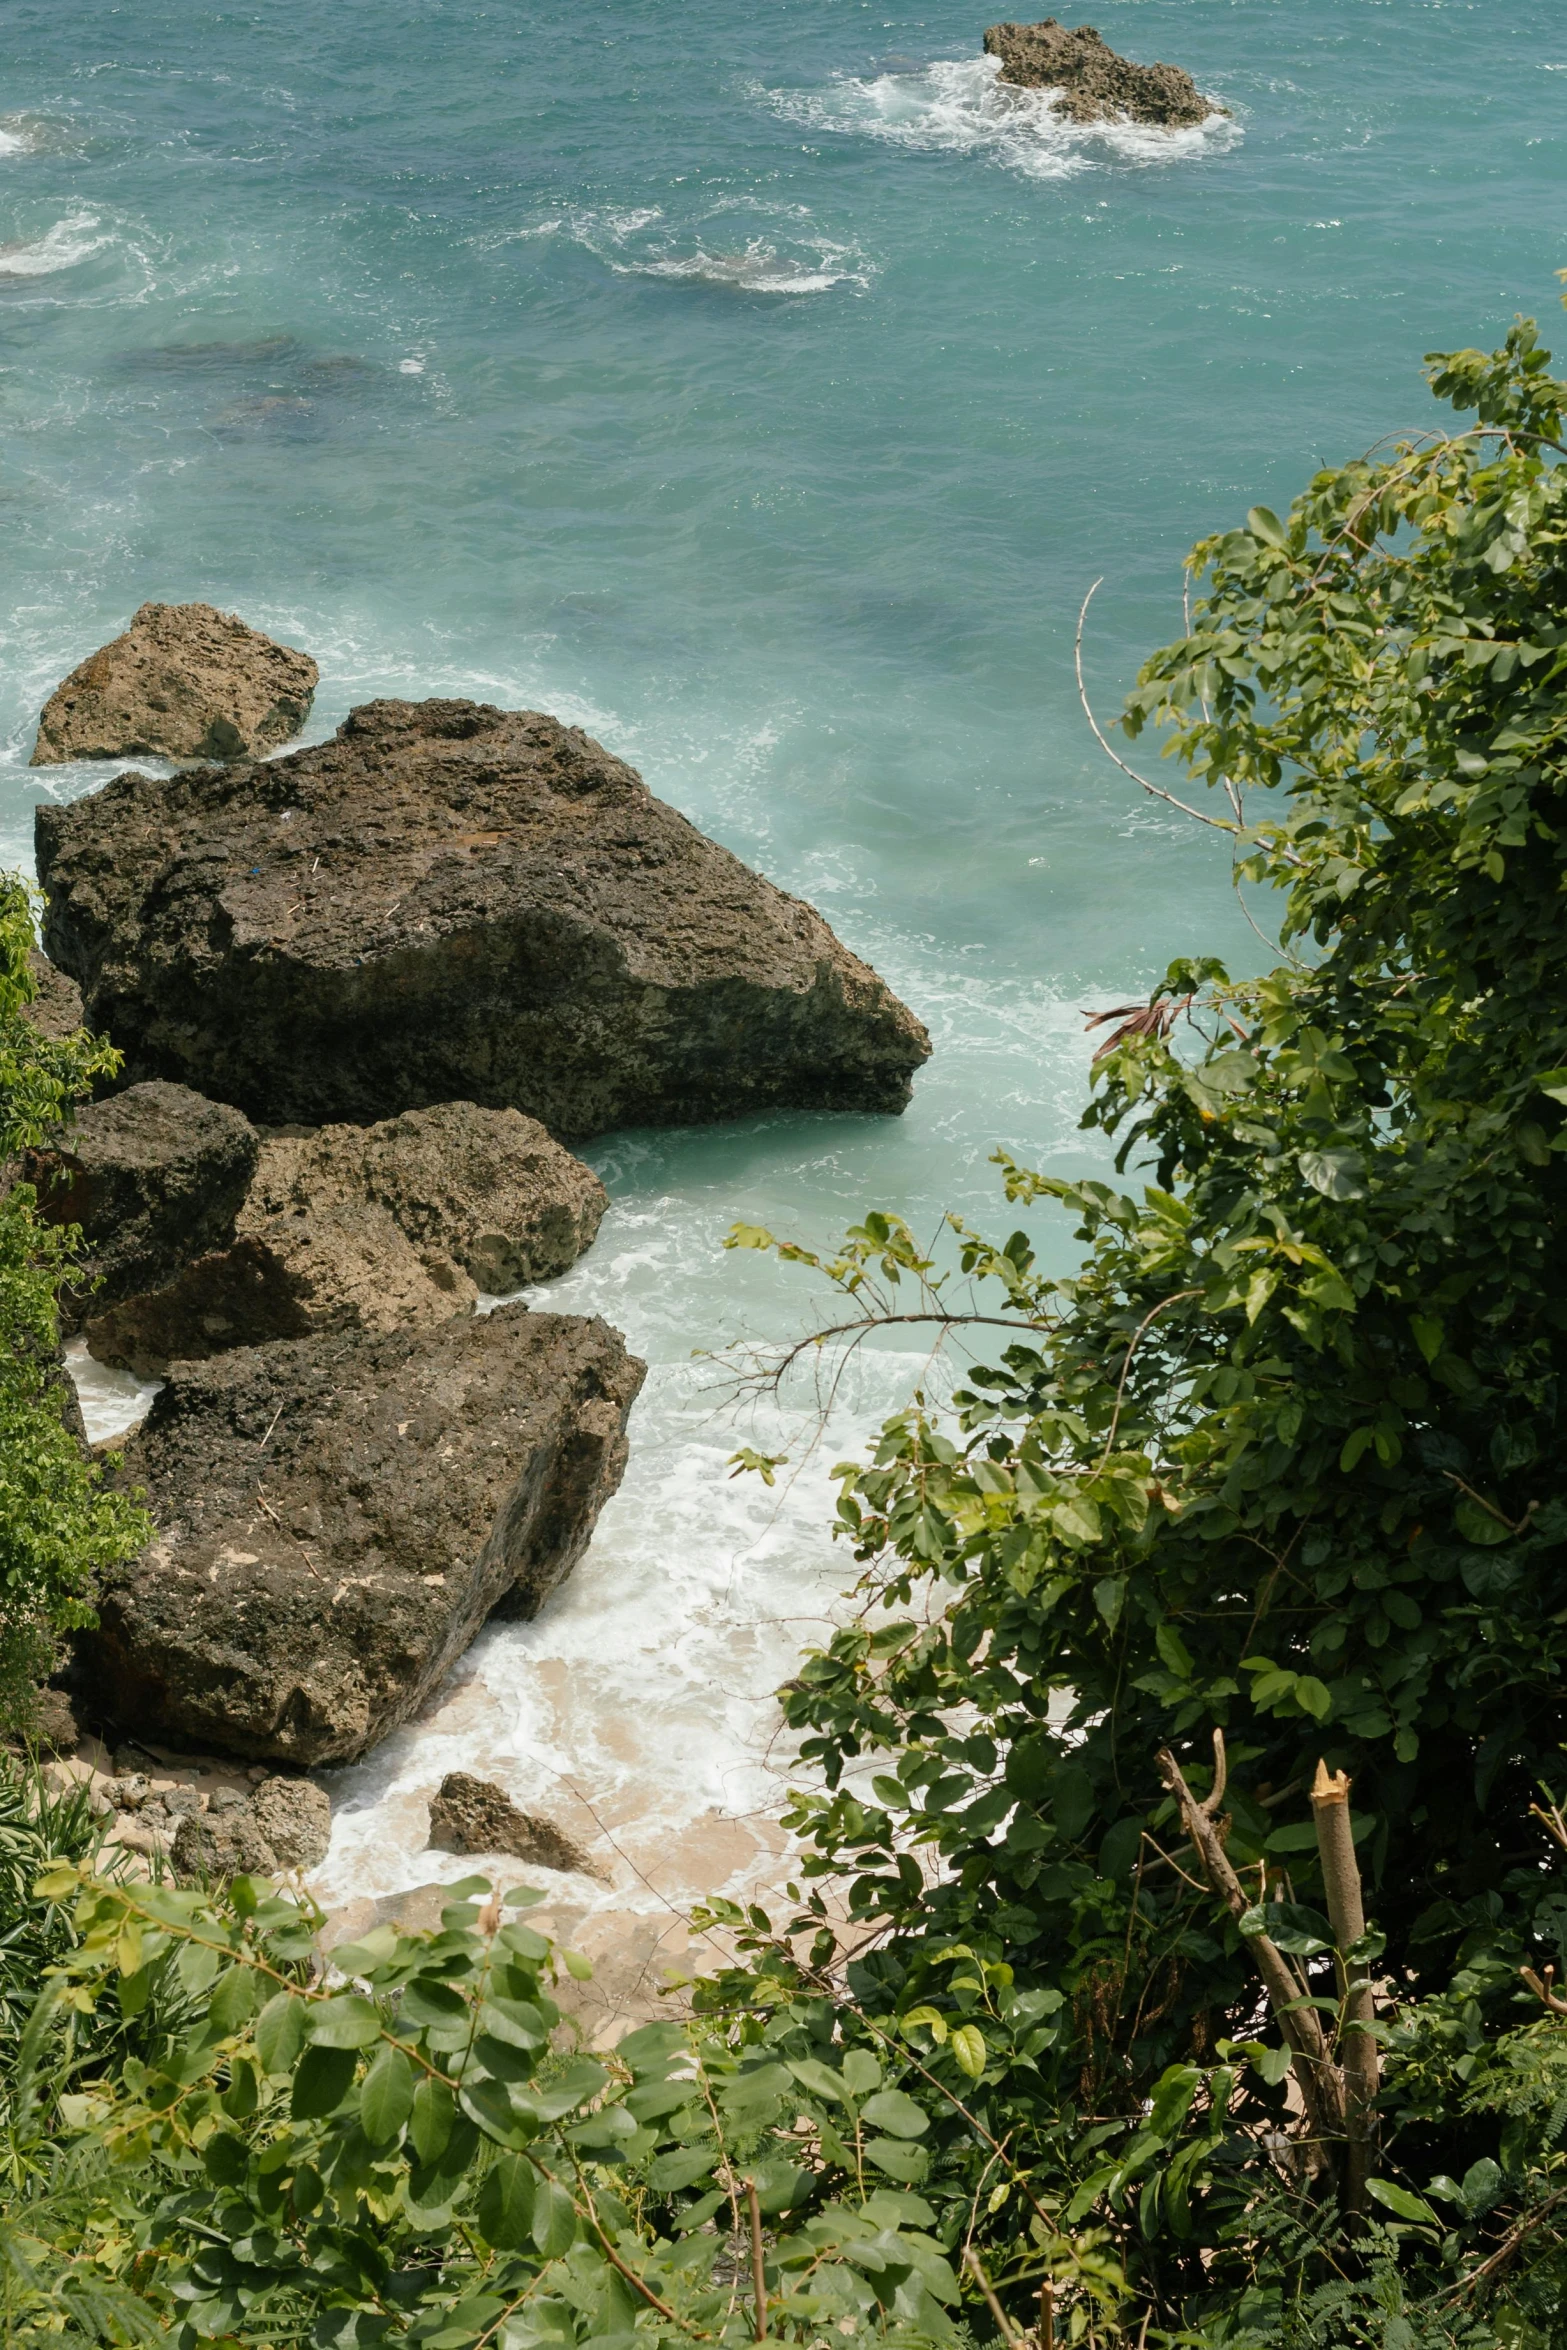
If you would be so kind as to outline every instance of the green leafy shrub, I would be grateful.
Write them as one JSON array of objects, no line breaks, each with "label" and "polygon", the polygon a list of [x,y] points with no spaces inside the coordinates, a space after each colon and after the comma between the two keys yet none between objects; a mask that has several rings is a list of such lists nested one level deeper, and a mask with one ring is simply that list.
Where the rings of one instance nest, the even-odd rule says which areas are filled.
[{"label": "green leafy shrub", "polygon": [[[17,1182],[0,1194],[0,1728],[27,1725],[33,1687],[53,1669],[60,1635],[91,1621],[91,1590],[101,1570],[133,1554],[150,1537],[147,1519],[127,1497],[105,1489],[102,1468],[84,1457],[60,1360],[56,1295],[75,1258],[75,1232],[41,1223],[31,1187]],[[97,1080],[118,1068],[118,1054],[84,1032],[62,1040],[45,1039],[25,1016],[36,990],[27,962],[33,942],[30,895],[17,875],[0,875],[0,1171],[20,1150],[49,1140]]]},{"label": "green leafy shrub", "polygon": [[[1567,757],[1567,477],[1559,435],[1567,394],[1524,324],[1498,353],[1433,357],[1432,387],[1481,421],[1318,476],[1284,519],[1260,509],[1191,557],[1201,592],[1184,639],[1150,659],[1124,712],[1128,736],[1159,726],[1246,879],[1283,892],[1283,963],[1240,983],[1211,960],[1175,965],[1147,1004],[1115,1013],[1084,1120],[1147,1174],[1137,1192],[1002,1167],[1009,1199],[1064,1207],[1086,1254],[1069,1279],[1044,1275],[1023,1232],[998,1245],[956,1225],[957,1266],[921,1251],[895,1214],[870,1215],[820,1268],[848,1299],[836,1336],[853,1341],[892,1313],[1006,1326],[944,1404],[919,1396],[842,1475],[837,1527],[865,1567],[867,1605],[792,1685],[786,1711],[827,1784],[794,1799],[812,1897],[787,1925],[820,1970],[840,1959],[842,1908],[869,1945],[847,1979],[876,2015],[932,2011],[947,2045],[972,2028],[985,2048],[974,2096],[990,2130],[1081,2180],[1068,2211],[1106,2220],[1158,2323],[1223,2327],[1243,2305],[1288,2332],[1335,2258],[1318,2222],[1336,2150],[1302,2143],[1284,2074],[1307,2032],[1325,2033],[1324,2079],[1347,2048],[1310,1793],[1319,1766],[1351,1775],[1358,1858],[1377,1929],[1356,1962],[1383,1975],[1382,2023],[1455,1996],[1482,2048],[1557,2045],[1516,1970],[1562,1953],[1562,1857],[1526,1816],[1567,1740],[1567,1495],[1560,1472],[1567,1337]],[[1508,2170],[1493,2110],[1462,2095],[1416,2096],[1416,2047],[1397,2027],[1385,2052],[1383,2212],[1410,2273],[1468,2262],[1501,2298],[1555,2231],[1528,2218],[1540,2165]],[[1397,2202],[1490,2159],[1508,2188],[1457,2246]],[[1218,1859],[1210,1869],[1186,1840],[1212,1784],[1214,1728],[1229,1740]],[[1058,1995],[1060,2030],[1020,2056],[1015,2001]],[[1320,2247],[1309,2261],[1267,2249],[1261,2215],[1276,2205]],[[1269,1946],[1300,1995],[1263,1997]]]}]

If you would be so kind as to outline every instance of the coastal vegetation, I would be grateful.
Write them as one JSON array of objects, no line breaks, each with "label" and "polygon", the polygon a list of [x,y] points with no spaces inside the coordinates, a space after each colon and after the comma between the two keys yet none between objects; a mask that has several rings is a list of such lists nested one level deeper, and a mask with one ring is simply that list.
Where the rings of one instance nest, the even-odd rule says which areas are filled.
[{"label": "coastal vegetation", "polygon": [[[1105,1025],[1084,1127],[1110,1140],[1135,1189],[1000,1166],[1009,1201],[1065,1209],[1084,1254],[1067,1277],[961,1224],[933,1252],[883,1209],[824,1256],[751,1227],[731,1236],[823,1274],[839,1297],[807,1360],[911,1320],[978,1358],[913,1398],[841,1477],[837,1528],[863,1569],[857,1607],[784,1695],[806,1768],[789,1816],[804,1852],[788,1912],[710,1905],[736,1963],[691,1986],[690,2011],[588,2057],[552,1995],[579,1968],[478,1879],[456,1886],[438,1932],[378,1929],[320,1966],[312,1908],[242,1875],[222,1890],[95,1874],[92,1825],[18,1786],[0,1961],[0,2304],[16,2339],[418,2345],[939,2342],[1408,2350],[1559,2342],[1567,2287],[1566,1846],[1560,1449],[1567,1062],[1563,720],[1567,717],[1566,388],[1523,323],[1499,352],[1435,356],[1432,389],[1469,421],[1317,477],[1285,517],[1263,509],[1195,550],[1188,633],[1147,662],[1122,720],[1127,738],[1163,734],[1178,781],[1147,786],[1220,834],[1241,889],[1281,893],[1281,961],[1253,979],[1193,959]],[[66,1625],[134,1520],[55,1444],[54,1242],[16,1192],[37,1346],[4,1542],[40,1542],[28,1622]],[[57,1062],[21,1034],[24,901],[13,899],[5,1087],[21,1141],[91,1081],[88,1044]]]},{"label": "coastal vegetation", "polygon": [[[75,1258],[70,1229],[42,1220],[32,1186],[17,1181],[0,1193],[0,1727],[25,1726],[33,1688],[53,1670],[60,1636],[91,1621],[90,1595],[100,1573],[135,1554],[150,1532],[144,1514],[125,1497],[105,1489],[101,1466],[84,1461],[71,1391],[59,1359],[56,1296]],[[120,1057],[106,1042],[84,1033],[48,1038],[26,1016],[37,990],[29,964],[34,944],[31,899],[19,877],[0,874],[0,1166],[45,1141],[98,1079],[113,1076]]]}]

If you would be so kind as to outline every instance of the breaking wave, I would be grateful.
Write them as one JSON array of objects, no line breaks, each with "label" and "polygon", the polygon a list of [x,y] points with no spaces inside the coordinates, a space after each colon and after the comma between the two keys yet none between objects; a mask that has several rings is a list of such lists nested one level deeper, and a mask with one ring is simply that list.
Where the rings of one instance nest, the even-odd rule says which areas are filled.
[{"label": "breaking wave", "polygon": [[35,240],[0,243],[0,278],[26,279],[49,276],[75,266],[110,242],[108,236],[93,234],[99,227],[98,216],[79,212],[56,223],[49,231]]},{"label": "breaking wave", "polygon": [[823,235],[806,206],[771,203],[739,196],[716,200],[694,215],[676,216],[659,207],[572,211],[513,234],[508,240],[561,236],[590,252],[616,274],[700,283],[751,295],[800,296],[847,286],[864,291],[875,272],[858,245]]},{"label": "breaking wave", "polygon": [[975,155],[1031,179],[1054,180],[1113,165],[1145,167],[1225,152],[1243,136],[1235,120],[1217,113],[1197,127],[1180,129],[1127,123],[1080,124],[1063,114],[1053,93],[1020,89],[999,81],[999,59],[981,57],[938,62],[919,70],[886,73],[870,79],[843,78],[821,91],[770,90],[757,85],[754,93],[783,118],[819,133],[867,137],[933,154]]}]

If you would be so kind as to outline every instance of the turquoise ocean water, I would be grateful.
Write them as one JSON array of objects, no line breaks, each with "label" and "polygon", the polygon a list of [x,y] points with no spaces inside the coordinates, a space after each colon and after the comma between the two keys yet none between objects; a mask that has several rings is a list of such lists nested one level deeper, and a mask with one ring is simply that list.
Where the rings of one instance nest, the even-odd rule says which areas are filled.
[{"label": "turquoise ocean water", "polygon": [[[1314,467],[1435,416],[1418,378],[1426,348],[1495,339],[1520,308],[1560,325],[1553,271],[1567,261],[1567,15],[1534,0],[1096,0],[1092,18],[1128,54],[1180,61],[1231,112],[1198,133],[1070,130],[979,61],[983,6],[820,0],[626,0],[565,12],[511,0],[256,0],[218,9],[184,0],[12,0],[0,14],[0,855],[25,862],[39,795],[92,788],[88,771],[28,772],[35,712],[57,679],[149,597],[209,599],[312,651],[323,669],[313,737],[370,694],[452,693],[543,708],[586,725],[704,828],[822,911],[927,1020],[938,1048],[901,1122],[783,1118],[696,1133],[613,1137],[594,1152],[617,1202],[597,1251],[552,1297],[610,1313],[654,1364],[631,1476],[553,1628],[493,1635],[481,1651],[490,1751],[594,1775],[636,1813],[638,1752],[612,1756],[601,1718],[626,1702],[606,1647],[640,1658],[653,1738],[685,1740],[687,1808],[746,1809],[765,1690],[833,1574],[816,1465],[781,1499],[733,1486],[693,1348],[796,1326],[799,1284],[718,1247],[737,1216],[823,1238],[873,1199],[930,1228],[946,1208],[999,1220],[989,1150],[1069,1167],[1087,1055],[1077,1009],[1139,993],[1175,952],[1263,953],[1235,909],[1221,845],[1141,798],[1095,751],[1075,702],[1070,641],[1082,593],[1100,575],[1088,673],[1108,712],[1148,647],[1179,631],[1181,552],[1258,499],[1281,505]],[[408,1877],[386,1789],[430,1775],[410,1739],[350,1785],[344,1883]],[[844,1397],[850,1431],[906,1385],[918,1358],[881,1358]],[[565,1693],[536,1710],[546,1663]]]}]

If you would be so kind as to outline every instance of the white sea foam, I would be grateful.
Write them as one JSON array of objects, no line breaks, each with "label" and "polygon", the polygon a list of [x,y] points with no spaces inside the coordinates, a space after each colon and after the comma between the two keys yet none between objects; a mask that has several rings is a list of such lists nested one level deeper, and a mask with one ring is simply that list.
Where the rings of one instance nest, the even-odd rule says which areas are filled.
[{"label": "white sea foam", "polygon": [[719,198],[694,211],[671,211],[661,207],[583,209],[552,217],[496,241],[512,241],[563,236],[587,250],[617,274],[702,283],[752,295],[793,296],[825,292],[842,285],[864,291],[875,271],[858,244],[825,235],[805,206],[734,196]]},{"label": "white sea foam", "polygon": [[95,1361],[88,1353],[85,1339],[70,1341],[64,1350],[67,1367],[77,1392],[89,1441],[94,1444],[122,1437],[141,1422],[163,1384],[162,1380],[142,1381],[129,1372],[112,1369]]},{"label": "white sea foam", "polygon": [[0,277],[31,278],[48,276],[74,267],[110,242],[108,236],[96,234],[101,224],[96,215],[83,212],[66,216],[37,239],[0,243]]},{"label": "white sea foam", "polygon": [[999,80],[1000,60],[983,57],[937,62],[923,69],[864,78],[844,77],[821,91],[768,90],[756,84],[753,93],[786,119],[820,133],[865,136],[927,153],[976,155],[1030,179],[1053,180],[1112,165],[1148,167],[1224,151],[1240,139],[1241,129],[1231,118],[1216,114],[1199,127],[1180,129],[1126,123],[1079,124],[1064,114],[1052,92],[1018,89]]}]

